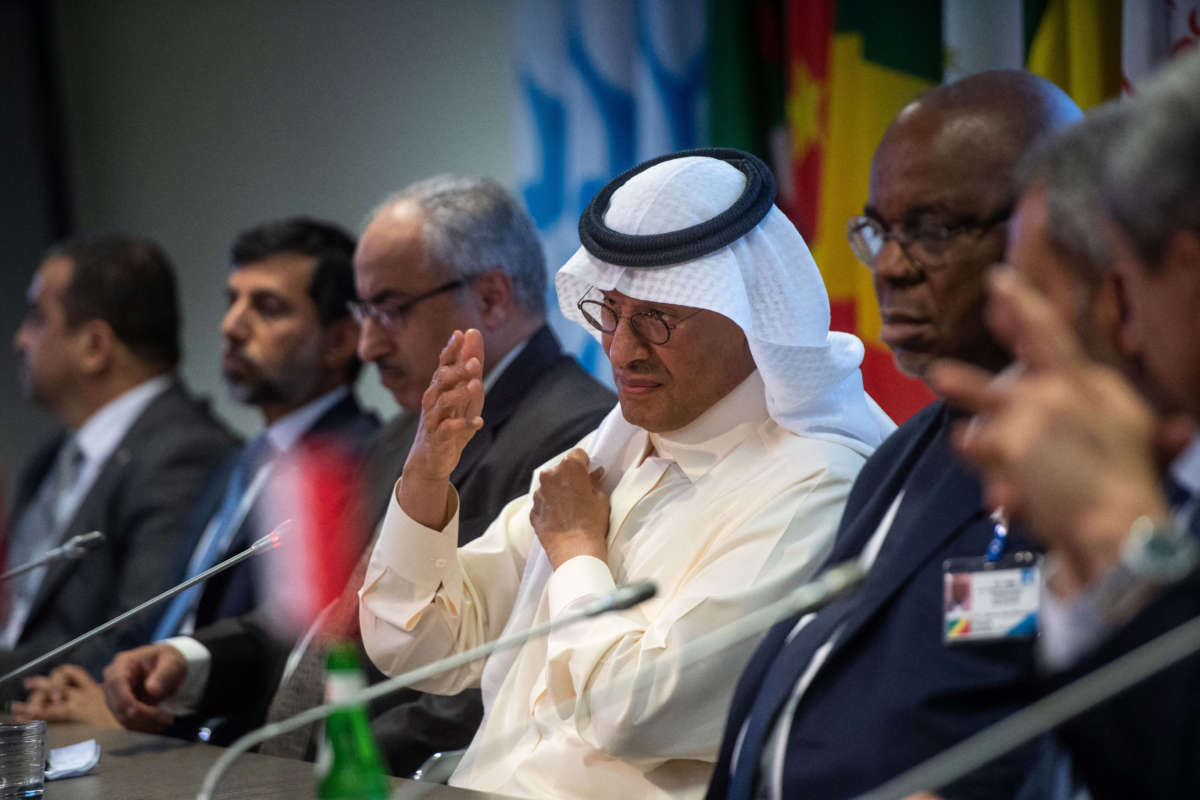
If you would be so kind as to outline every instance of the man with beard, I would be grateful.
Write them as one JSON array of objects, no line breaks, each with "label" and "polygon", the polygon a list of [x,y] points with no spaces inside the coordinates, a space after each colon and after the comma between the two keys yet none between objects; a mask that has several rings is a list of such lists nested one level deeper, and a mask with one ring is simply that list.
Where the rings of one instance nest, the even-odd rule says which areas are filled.
[{"label": "man with beard", "polygon": [[[305,442],[333,440],[352,453],[360,452],[379,426],[376,417],[360,408],[350,389],[361,367],[356,354],[358,328],[346,306],[355,296],[352,266],[355,239],[335,226],[311,219],[293,218],[261,224],[239,235],[232,247],[232,267],[227,280],[228,308],[220,328],[224,339],[223,372],[233,398],[259,409],[267,428],[212,473],[194,508],[171,584],[197,574],[255,541],[278,522],[259,509],[276,458]],[[166,606],[153,629],[152,640],[164,639],[252,609],[258,601],[255,566],[248,561],[176,596]],[[16,710],[25,715],[97,719],[84,712],[84,699],[99,700],[98,688],[80,668],[66,664],[46,678],[29,679],[32,696]],[[61,706],[70,699],[77,707],[50,709],[47,704]],[[100,719],[107,718],[101,702],[96,709]],[[72,695],[66,689],[95,689]]]},{"label": "man with beard", "polygon": [[[510,193],[488,178],[438,175],[408,186],[386,200],[372,213],[355,254],[355,280],[361,300],[352,305],[361,326],[358,355],[376,365],[382,382],[404,410],[379,433],[366,456],[364,469],[372,523],[381,519],[416,431],[421,394],[433,374],[445,340],[455,328],[481,328],[490,365],[483,379],[489,386],[488,425],[478,432],[453,477],[456,487],[478,510],[479,517],[464,522],[460,532],[464,541],[477,537],[505,503],[527,489],[533,468],[593,429],[613,404],[613,396],[562,349],[545,320],[546,262],[531,218]],[[331,638],[357,638],[357,591],[363,578],[356,573],[341,596],[298,643],[280,638],[257,612],[223,620],[196,633],[194,643],[176,648],[162,643],[119,654],[106,672],[107,703],[123,726],[157,732],[173,722],[172,711],[191,710],[230,717],[242,727],[288,716],[322,701],[323,646]],[[372,728],[393,774],[410,775],[434,752],[465,747],[475,731],[482,713],[478,691],[443,698],[406,690],[378,700],[369,707]],[[263,744],[262,752],[289,757],[314,757],[317,737],[311,727]],[[379,672],[367,670],[369,680],[381,679]]]},{"label": "man with beard", "polygon": [[[798,232],[774,204],[774,181],[765,163],[737,150],[700,150],[660,157],[615,179],[596,195],[580,222],[581,249],[556,273],[555,286],[564,316],[591,331],[608,356],[620,403],[589,435],[538,468],[527,493],[506,505],[478,538],[463,545],[462,529],[482,518],[455,478],[495,416],[500,386],[488,387],[487,317],[451,334],[421,400],[420,422],[365,573],[360,610],[363,643],[378,668],[391,675],[570,613],[625,582],[655,580],[660,594],[644,605],[568,628],[422,682],[418,688],[447,695],[478,686],[486,710],[479,730],[450,780],[453,785],[528,798],[697,797],[708,779],[731,686],[749,653],[742,641],[687,664],[688,644],[769,604],[809,576],[826,553],[849,488],[865,458],[893,427],[861,388],[862,343],[829,329],[829,305],[817,267]],[[359,273],[364,298],[375,293]]]},{"label": "man with beard", "polygon": [[[353,454],[361,453],[379,426],[377,416],[360,408],[351,389],[362,366],[356,355],[358,328],[346,305],[355,298],[352,263],[355,241],[348,233],[323,221],[301,218],[289,218],[260,225],[240,234],[231,248],[232,269],[227,280],[228,308],[220,327],[224,341],[222,372],[234,399],[259,409],[267,427],[215,476],[197,508],[181,579],[193,575],[250,544],[278,523],[259,507],[272,460],[308,441],[332,441]],[[154,633],[157,640],[248,611],[257,605],[253,564],[246,562],[175,598],[167,607]]]}]

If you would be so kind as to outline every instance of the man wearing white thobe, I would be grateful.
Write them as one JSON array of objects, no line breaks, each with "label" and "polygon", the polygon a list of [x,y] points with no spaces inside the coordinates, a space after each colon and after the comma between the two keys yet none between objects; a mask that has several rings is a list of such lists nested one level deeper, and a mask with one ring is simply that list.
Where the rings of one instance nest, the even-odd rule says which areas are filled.
[{"label": "man wearing white thobe", "polygon": [[[636,608],[596,618],[421,683],[427,691],[448,692],[482,684],[486,717],[451,784],[527,797],[694,797],[702,794],[715,760],[731,688],[754,643],[744,639],[691,664],[686,643],[737,621],[807,579],[827,553],[848,491],[864,459],[893,427],[861,388],[861,342],[828,330],[829,305],[817,270],[799,234],[772,203],[774,185],[761,161],[735,151],[705,151],[670,156],[635,168],[598,194],[580,227],[585,246],[558,272],[556,286],[564,315],[593,329],[610,360],[620,403],[596,431],[535,475],[530,494],[512,501],[479,540],[456,550],[459,503],[447,477],[480,421],[482,350],[478,332],[455,333],[422,403],[422,421],[370,563],[361,596],[362,635],[368,651],[381,670],[395,674],[527,626],[565,616],[623,583],[653,579],[659,595]],[[703,224],[695,238],[671,233]]]}]

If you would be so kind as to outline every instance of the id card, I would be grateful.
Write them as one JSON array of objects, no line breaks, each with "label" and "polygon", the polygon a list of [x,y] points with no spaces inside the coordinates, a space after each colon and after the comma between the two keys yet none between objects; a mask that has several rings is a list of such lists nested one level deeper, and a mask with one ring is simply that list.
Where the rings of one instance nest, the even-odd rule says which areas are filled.
[{"label": "id card", "polygon": [[1000,639],[1025,639],[1037,636],[1039,601],[1041,589],[1040,557],[1030,552],[1018,552],[995,561],[989,561],[984,557],[950,559],[943,562],[944,596],[943,642],[948,645],[992,641]]}]

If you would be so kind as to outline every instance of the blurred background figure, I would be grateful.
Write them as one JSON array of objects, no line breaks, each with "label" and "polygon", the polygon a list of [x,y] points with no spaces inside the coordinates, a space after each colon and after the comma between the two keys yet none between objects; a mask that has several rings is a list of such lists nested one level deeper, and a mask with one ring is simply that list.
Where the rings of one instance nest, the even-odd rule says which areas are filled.
[{"label": "blurred background figure", "polygon": [[[31,562],[72,535],[99,529],[107,537],[104,544],[78,560],[62,561],[17,577],[5,586],[9,601],[0,636],[0,670],[8,671],[148,598],[170,584],[189,514],[209,474],[231,450],[234,439],[188,393],[174,371],[179,360],[179,319],[174,272],[164,253],[153,242],[128,236],[110,235],[71,241],[51,250],[35,274],[28,291],[28,311],[13,341],[21,366],[21,383],[31,401],[49,410],[63,427],[27,464],[16,491],[5,561],[13,566]],[[95,673],[115,652],[150,637],[155,619],[143,616],[80,647],[68,657]],[[0,688],[0,695],[11,697],[21,692],[19,680]]]}]

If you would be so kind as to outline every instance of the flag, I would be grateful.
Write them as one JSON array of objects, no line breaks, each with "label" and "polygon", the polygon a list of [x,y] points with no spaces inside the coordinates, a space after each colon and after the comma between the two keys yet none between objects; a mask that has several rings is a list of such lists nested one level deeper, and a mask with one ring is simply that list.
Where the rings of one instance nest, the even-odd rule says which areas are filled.
[{"label": "flag", "polygon": [[828,5],[794,0],[789,5],[789,31],[829,30],[825,74],[811,64],[820,60],[820,45],[806,44],[802,34],[793,38],[794,47],[807,49],[793,54],[789,97],[797,108],[817,108],[817,139],[809,131],[810,113],[795,113],[803,127],[792,133],[812,161],[799,160],[796,175],[797,197],[816,198],[811,247],[830,296],[832,328],[857,334],[865,342],[866,354],[862,368],[866,389],[893,419],[901,423],[934,398],[922,383],[896,371],[889,351],[879,337],[880,319],[870,272],[853,257],[846,240],[845,222],[861,212],[866,201],[871,158],[885,130],[904,105],[941,81],[943,62],[941,10],[937,0],[904,4],[880,4],[857,0],[842,0],[836,3],[830,26]]},{"label": "flag", "polygon": [[[639,162],[664,153],[700,146],[705,139],[706,59],[706,19],[703,0],[605,0],[522,0],[517,10],[518,42],[516,132],[519,191],[543,238],[551,276],[579,246],[577,224],[583,209],[602,185]],[[595,376],[610,381],[608,366],[595,341],[584,330],[560,317],[552,283],[548,295],[550,322],[565,344]]]},{"label": "flag", "polygon": [[911,9],[875,8],[873,3],[826,0],[709,0],[710,114],[711,145],[739,147],[755,153],[771,164],[779,186],[778,203],[805,238],[822,273],[830,299],[831,328],[858,334],[867,349],[862,371],[867,389],[892,417],[901,422],[934,398],[924,385],[895,371],[890,353],[879,338],[879,318],[870,272],[853,258],[845,236],[846,219],[861,213],[866,197],[870,159],[884,130],[905,103],[940,81],[943,67],[939,4],[933,1]]},{"label": "flag", "polygon": [[298,635],[306,631],[323,609],[340,597],[362,551],[369,525],[358,459],[339,441],[309,436],[277,458],[263,499],[267,523],[282,529],[275,548],[258,560],[263,612],[266,618],[282,635]]},{"label": "flag", "polygon": [[1026,0],[1024,20],[1027,44],[1027,68],[1032,72],[1048,79],[1064,90],[1084,110],[1119,96],[1121,87],[1121,0]]}]

